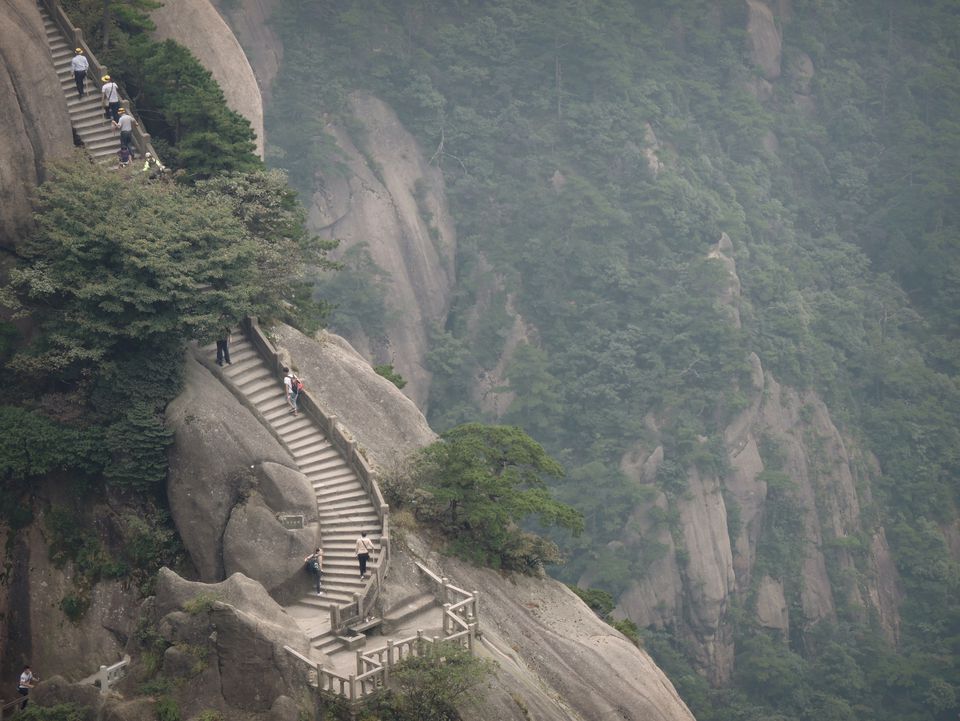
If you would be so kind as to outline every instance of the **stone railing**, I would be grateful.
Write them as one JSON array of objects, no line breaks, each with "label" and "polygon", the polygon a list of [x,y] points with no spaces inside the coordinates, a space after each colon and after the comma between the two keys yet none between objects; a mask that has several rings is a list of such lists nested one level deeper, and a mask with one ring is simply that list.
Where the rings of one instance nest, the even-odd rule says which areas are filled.
[{"label": "stone railing", "polygon": [[[346,605],[332,604],[330,608],[331,628],[336,633],[366,619],[374,607],[379,596],[389,564],[391,553],[389,529],[389,508],[378,485],[375,472],[353,439],[346,434],[334,415],[328,415],[308,390],[303,390],[298,397],[298,408],[315,422],[341,454],[355,473],[369,496],[381,524],[380,543],[380,552],[376,563],[372,565],[374,572],[364,585],[361,592],[354,593],[354,600]],[[263,332],[256,318],[248,317],[241,322],[242,330],[259,354],[280,378],[285,364],[277,350]]]},{"label": "stone railing", "polygon": [[[450,584],[446,578],[438,577],[418,562],[417,567],[433,582],[435,595],[443,604],[443,636],[428,637],[419,629],[416,635],[396,640],[388,640],[385,645],[356,652],[356,673],[343,675],[326,668],[320,663],[306,657],[289,647],[284,649],[299,662],[299,667],[304,674],[304,682],[320,694],[345,699],[354,711],[366,701],[388,685],[393,668],[404,659],[424,655],[427,645],[451,641],[472,652],[475,640],[479,637],[478,592],[471,593]],[[459,601],[451,604],[449,600],[458,597]]]},{"label": "stone railing", "polygon": [[101,695],[109,693],[111,685],[114,684],[124,678],[131,660],[128,654],[120,661],[109,666],[101,665],[98,671],[90,676],[82,680],[81,683],[99,686]]},{"label": "stone railing", "polygon": [[[106,66],[100,63],[85,41],[82,30],[74,26],[58,0],[38,0],[67,40],[71,48],[82,48],[89,63],[89,69],[90,79],[99,91],[102,86],[101,77],[108,74],[108,70]],[[157,154],[152,145],[150,135],[144,130],[142,125],[135,125],[132,131],[134,140],[141,158],[148,151],[157,159]],[[128,94],[124,92],[127,105],[131,114],[135,115],[132,101]]]}]

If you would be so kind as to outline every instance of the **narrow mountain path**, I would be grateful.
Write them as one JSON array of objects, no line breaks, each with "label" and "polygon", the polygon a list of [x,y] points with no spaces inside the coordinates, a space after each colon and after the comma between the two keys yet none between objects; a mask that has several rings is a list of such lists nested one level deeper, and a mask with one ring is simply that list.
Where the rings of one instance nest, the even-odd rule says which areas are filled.
[{"label": "narrow mountain path", "polygon": [[[283,383],[240,331],[234,331],[230,346],[231,365],[224,365],[223,380],[246,398],[258,411],[263,422],[273,429],[311,484],[316,495],[324,558],[323,595],[307,594],[286,608],[310,636],[312,647],[326,653],[335,651],[340,642],[330,631],[329,610],[331,604],[347,605],[354,600],[354,593],[361,593],[363,588],[355,553],[355,541],[364,530],[378,549],[381,525],[371,498],[346,460],[311,418],[303,413],[293,416],[285,397]],[[379,555],[374,551],[367,572],[373,572]],[[215,354],[215,346],[211,345],[199,350],[210,355]]]},{"label": "narrow mountain path", "polygon": [[39,8],[44,23],[47,40],[66,101],[72,127],[82,141],[87,152],[98,161],[115,161],[119,147],[119,134],[114,131],[110,120],[105,119],[100,99],[100,87],[99,78],[92,78],[92,69],[87,73],[86,84],[86,93],[84,97],[78,97],[71,65],[71,61],[75,53],[60,29],[49,15],[44,6],[40,3]]}]

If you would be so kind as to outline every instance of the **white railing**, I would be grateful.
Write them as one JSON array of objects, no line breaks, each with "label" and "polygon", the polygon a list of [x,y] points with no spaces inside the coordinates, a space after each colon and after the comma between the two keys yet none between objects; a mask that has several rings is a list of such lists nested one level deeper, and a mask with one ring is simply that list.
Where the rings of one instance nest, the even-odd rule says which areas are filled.
[{"label": "white railing", "polygon": [[[316,689],[318,693],[332,695],[346,700],[352,707],[356,707],[388,685],[392,669],[404,659],[423,655],[428,644],[443,642],[454,642],[473,653],[475,638],[479,637],[479,592],[468,592],[453,585],[445,578],[437,576],[418,562],[418,567],[432,583],[435,597],[443,604],[442,636],[427,637],[421,629],[413,636],[397,640],[389,640],[383,646],[356,652],[356,674],[343,675],[324,667],[321,663],[311,660],[289,647],[284,647],[300,664],[306,684]],[[449,600],[457,597],[461,599],[453,603]]]}]

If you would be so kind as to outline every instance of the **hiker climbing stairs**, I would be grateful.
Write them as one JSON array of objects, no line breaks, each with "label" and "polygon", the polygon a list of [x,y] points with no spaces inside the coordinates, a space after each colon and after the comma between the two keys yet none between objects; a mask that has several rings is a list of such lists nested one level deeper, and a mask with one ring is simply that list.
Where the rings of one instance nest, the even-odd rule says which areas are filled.
[{"label": "hiker climbing stairs", "polygon": [[92,63],[86,77],[84,97],[78,96],[71,64],[75,49],[60,27],[51,16],[45,4],[41,2],[39,8],[44,24],[47,41],[66,101],[72,128],[88,153],[95,159],[102,162],[116,162],[119,146],[119,134],[114,129],[110,120],[105,118],[101,103],[100,78],[95,76],[94,67],[100,67]]},{"label": "hiker climbing stairs", "polygon": [[[327,653],[340,642],[329,630],[329,608],[331,604],[345,605],[354,602],[354,593],[362,593],[364,583],[360,577],[355,551],[356,538],[365,531],[378,550],[382,525],[371,498],[342,454],[310,416],[304,413],[293,415],[285,397],[283,382],[241,332],[235,330],[230,346],[231,364],[224,366],[223,379],[255,407],[264,422],[273,429],[311,484],[316,496],[323,551],[323,595],[319,597],[312,590],[289,608],[310,636],[313,647]],[[367,573],[375,573],[379,554],[375,550]],[[212,345],[200,350],[212,358],[215,349]]]}]

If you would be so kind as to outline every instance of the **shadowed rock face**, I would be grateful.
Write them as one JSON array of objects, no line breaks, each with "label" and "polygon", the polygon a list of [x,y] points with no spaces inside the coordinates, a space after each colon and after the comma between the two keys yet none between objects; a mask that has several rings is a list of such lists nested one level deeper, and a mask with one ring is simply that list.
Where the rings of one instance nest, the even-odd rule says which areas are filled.
[{"label": "shadowed rock face", "polygon": [[173,39],[190,49],[206,69],[210,71],[224,93],[228,106],[249,120],[256,135],[256,152],[262,159],[264,151],[264,141],[263,110],[260,91],[254,72],[236,37],[208,0],[164,0],[163,5],[150,14],[157,27],[155,35],[158,39]]},{"label": "shadowed rock face", "polygon": [[283,55],[282,44],[269,24],[270,18],[281,0],[215,0],[214,3],[229,23],[245,51],[257,79],[264,101],[270,101],[273,82],[278,72]]},{"label": "shadowed rock face", "polygon": [[72,147],[72,133],[65,100],[46,40],[43,24],[35,0],[4,0],[0,5],[0,247],[11,248],[27,228],[30,218],[30,191],[44,178],[44,164],[51,159],[69,152]]}]

